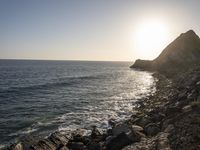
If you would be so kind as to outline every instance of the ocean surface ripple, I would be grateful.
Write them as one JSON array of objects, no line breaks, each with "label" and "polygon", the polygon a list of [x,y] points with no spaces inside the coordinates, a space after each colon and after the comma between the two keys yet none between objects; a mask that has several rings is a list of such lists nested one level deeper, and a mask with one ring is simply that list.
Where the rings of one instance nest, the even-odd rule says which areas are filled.
[{"label": "ocean surface ripple", "polygon": [[98,127],[103,129],[108,127],[108,120],[111,119],[120,120],[130,116],[135,102],[140,99],[152,94],[155,90],[155,80],[150,72],[139,71],[133,70],[129,68],[131,63],[127,62],[104,62],[70,61],[48,61],[14,60],[0,60],[0,143],[3,144],[14,141],[21,137],[26,135],[45,136],[54,131],[58,130],[67,132],[77,128],[85,128],[90,129],[92,125],[97,125]]}]

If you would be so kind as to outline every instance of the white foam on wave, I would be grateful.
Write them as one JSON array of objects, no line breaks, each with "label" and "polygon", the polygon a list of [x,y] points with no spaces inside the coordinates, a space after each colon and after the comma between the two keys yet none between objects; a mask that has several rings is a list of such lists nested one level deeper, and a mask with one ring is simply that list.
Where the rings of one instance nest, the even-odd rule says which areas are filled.
[{"label": "white foam on wave", "polygon": [[52,124],[54,122],[52,121],[44,122],[38,121],[37,124],[39,126],[47,126]]},{"label": "white foam on wave", "polygon": [[[59,127],[59,130],[65,130],[70,131],[79,128],[87,128],[85,129],[91,128],[91,125],[95,125],[100,128],[104,129],[109,127],[108,120],[112,119],[116,121],[114,122],[119,122],[128,118],[129,118],[134,111],[134,103],[139,99],[141,99],[155,92],[156,88],[155,87],[155,81],[151,75],[148,75],[143,72],[141,72],[140,74],[139,72],[137,79],[141,79],[133,82],[137,82],[132,86],[134,87],[129,87],[125,92],[117,93],[106,98],[98,103],[98,105],[88,105],[83,108],[79,106],[75,107],[77,111],[73,112],[66,113],[62,115],[57,117],[54,121],[61,124]],[[127,85],[119,85],[123,87],[122,88]],[[130,80],[136,80],[131,78],[130,78]],[[137,90],[132,90],[135,89]]]},{"label": "white foam on wave", "polygon": [[38,128],[33,128],[29,127],[23,130],[20,130],[14,133],[9,134],[8,136],[15,136],[28,134],[32,133],[38,130]]},{"label": "white foam on wave", "polygon": [[6,145],[2,144],[0,144],[0,149],[2,149],[6,147]]}]

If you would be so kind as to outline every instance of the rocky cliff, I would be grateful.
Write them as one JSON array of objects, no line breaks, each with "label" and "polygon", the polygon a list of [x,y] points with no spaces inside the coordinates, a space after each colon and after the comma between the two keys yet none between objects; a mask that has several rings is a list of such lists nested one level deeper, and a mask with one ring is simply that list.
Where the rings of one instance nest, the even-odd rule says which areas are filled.
[{"label": "rocky cliff", "polygon": [[140,69],[157,71],[164,73],[173,74],[177,72],[178,71],[183,71],[189,67],[194,66],[200,64],[200,39],[193,30],[190,30],[185,33],[183,33],[165,48],[159,56],[155,59],[151,61],[147,60],[136,60],[134,64],[130,67],[133,68],[138,68]]}]

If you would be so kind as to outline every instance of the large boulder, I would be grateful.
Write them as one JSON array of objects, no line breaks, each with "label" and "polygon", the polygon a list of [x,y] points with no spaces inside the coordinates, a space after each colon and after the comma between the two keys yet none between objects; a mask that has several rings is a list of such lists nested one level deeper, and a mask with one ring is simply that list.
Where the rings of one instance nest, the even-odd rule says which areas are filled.
[{"label": "large boulder", "polygon": [[130,125],[129,127],[126,123],[120,123],[118,124],[112,128],[112,132],[113,136],[116,136],[120,134],[121,133],[127,133],[131,131]]},{"label": "large boulder", "polygon": [[70,138],[64,135],[59,132],[54,132],[56,133],[52,133],[47,139],[39,140],[39,142],[36,142],[38,143],[32,145],[31,148],[31,149],[38,150],[42,150],[46,149],[50,150],[54,150],[58,149],[64,145],[66,145],[68,143],[69,139]]},{"label": "large boulder", "polygon": [[106,149],[111,150],[119,150],[128,145],[135,142],[139,142],[141,138],[145,136],[142,132],[143,132],[143,128],[139,126],[135,125],[129,126],[128,124],[124,123],[119,123],[121,124],[117,124],[114,128],[113,126],[112,132],[112,136],[107,137],[106,142]]},{"label": "large boulder", "polygon": [[107,143],[106,148],[108,150],[120,150],[124,147],[132,143],[132,140],[126,135],[127,134],[123,132],[121,133],[115,137],[114,137]]},{"label": "large boulder", "polygon": [[36,144],[32,145],[31,148],[33,150],[55,150],[59,147],[56,145],[55,146],[55,142],[54,144],[51,140],[47,139],[43,139],[45,140],[41,140]]},{"label": "large boulder", "polygon": [[76,150],[85,150],[88,148],[81,142],[70,142],[72,143],[68,143],[67,147],[69,147],[69,149]]},{"label": "large boulder", "polygon": [[154,123],[151,123],[147,125],[147,127],[146,125],[144,129],[146,134],[149,136],[155,136],[156,134],[160,132],[160,128],[159,125],[158,125]]},{"label": "large boulder", "polygon": [[58,146],[61,145],[66,145],[68,142],[70,137],[68,137],[58,132],[54,132],[56,133],[53,133],[47,138],[54,143],[54,144]]}]

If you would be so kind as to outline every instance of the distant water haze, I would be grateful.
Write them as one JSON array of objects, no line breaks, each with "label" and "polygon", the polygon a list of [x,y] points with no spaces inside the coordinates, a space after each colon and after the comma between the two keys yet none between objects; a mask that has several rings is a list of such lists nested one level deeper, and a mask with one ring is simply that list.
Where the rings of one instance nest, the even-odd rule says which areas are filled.
[{"label": "distant water haze", "polygon": [[28,135],[41,136],[45,136],[52,132],[57,130],[66,132],[78,128],[82,128],[91,129],[91,125],[98,125],[96,126],[103,129],[108,127],[108,120],[112,118],[118,121],[132,115],[134,105],[137,100],[145,97],[151,94],[155,91],[155,84],[156,80],[152,77],[150,73],[142,71],[136,71],[129,68],[132,63],[126,62],[98,62],[64,61],[33,61],[11,60],[0,60],[0,142],[2,145]]}]

